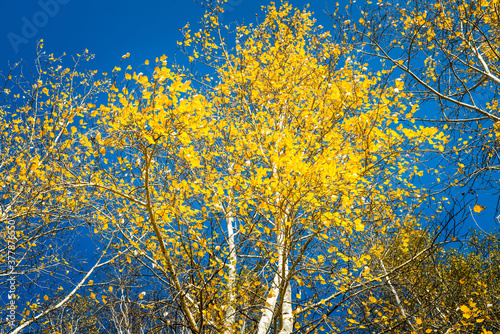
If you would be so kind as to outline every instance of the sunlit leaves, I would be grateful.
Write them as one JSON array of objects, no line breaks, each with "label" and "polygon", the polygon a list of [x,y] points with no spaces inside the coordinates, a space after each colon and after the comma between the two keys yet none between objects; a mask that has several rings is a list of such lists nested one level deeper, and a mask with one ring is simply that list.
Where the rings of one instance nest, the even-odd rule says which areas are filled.
[{"label": "sunlit leaves", "polygon": [[487,208],[479,204],[477,204],[473,207],[473,211],[477,213],[480,213],[485,209]]}]

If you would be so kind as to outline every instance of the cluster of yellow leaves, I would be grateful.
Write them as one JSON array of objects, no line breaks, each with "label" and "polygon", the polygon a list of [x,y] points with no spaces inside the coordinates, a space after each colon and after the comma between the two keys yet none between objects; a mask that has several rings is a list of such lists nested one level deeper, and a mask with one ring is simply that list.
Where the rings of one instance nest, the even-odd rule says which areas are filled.
[{"label": "cluster of yellow leaves", "polygon": [[[498,33],[500,26],[499,8],[500,4],[496,1],[483,0],[459,3],[451,1],[429,3],[425,8],[410,10],[412,4],[400,9],[400,16],[394,18],[392,24],[402,36],[409,36],[413,41],[415,47],[424,51],[428,56],[425,63],[427,69],[426,76],[434,82],[437,78],[435,69],[439,64],[440,59],[447,60],[441,57],[452,57],[457,54],[471,55],[464,67],[464,73],[460,74],[464,83],[478,81],[474,78],[476,74],[475,67],[483,69],[486,63],[489,71],[498,77],[499,71],[498,65],[499,61],[498,48],[500,44]],[[403,46],[397,39],[392,42]],[[480,42],[487,38],[487,43]],[[479,52],[480,57],[476,57]],[[486,84],[487,80],[481,84]]]},{"label": "cluster of yellow leaves", "polygon": [[[293,277],[297,280],[335,286],[343,293],[358,279],[360,270],[369,278],[369,271],[363,270],[370,256],[357,254],[346,255],[351,242],[358,242],[363,234],[377,230],[382,233],[416,222],[406,201],[411,197],[417,206],[422,194],[408,179],[424,174],[415,166],[419,157],[407,154],[422,147],[440,148],[446,138],[434,128],[405,126],[400,121],[415,112],[417,105],[408,114],[407,99],[402,80],[396,80],[391,87],[381,84],[382,75],[370,73],[365,64],[357,63],[355,54],[331,41],[328,33],[316,29],[310,12],[293,9],[291,5],[285,4],[280,8],[268,6],[265,21],[256,27],[242,26],[237,29],[238,44],[232,52],[215,46],[213,37],[220,28],[215,17],[207,13],[208,28],[192,35],[186,27],[183,47],[193,47],[193,58],[212,59],[218,52],[218,60],[209,63],[217,69],[217,80],[203,95],[194,90],[186,78],[167,69],[164,59],[159,60],[152,77],[134,73],[124,75],[134,88],[118,90],[98,112],[106,133],[103,143],[119,156],[112,169],[128,176],[103,175],[103,185],[118,195],[120,209],[127,222],[128,242],[160,262],[166,259],[157,238],[162,237],[168,256],[163,265],[167,267],[170,260],[178,263],[176,271],[191,270],[183,260],[189,260],[199,282],[186,290],[188,295],[197,296],[202,291],[208,295],[203,298],[215,300],[201,315],[190,301],[196,316],[220,324],[224,318],[225,300],[238,291],[229,291],[226,264],[232,252],[224,236],[226,228],[208,230],[212,221],[232,214],[237,217],[240,247],[254,248],[248,256],[260,257],[272,268],[283,262],[283,249],[288,249],[288,255],[302,253],[312,267],[325,268],[336,263],[349,263],[355,266],[339,265],[328,278],[311,268]],[[332,244],[339,250],[320,255],[292,237],[297,230],[312,235],[317,248]],[[259,279],[252,271],[243,273],[236,279],[241,286],[251,289],[272,279],[272,269]],[[302,294],[301,309],[314,302],[310,294]],[[235,299],[243,305],[249,302],[251,295],[242,293]],[[402,207],[406,213],[404,217],[397,216],[393,207]],[[242,269],[248,265],[244,259],[236,265]],[[213,79],[206,79],[207,87]]]}]

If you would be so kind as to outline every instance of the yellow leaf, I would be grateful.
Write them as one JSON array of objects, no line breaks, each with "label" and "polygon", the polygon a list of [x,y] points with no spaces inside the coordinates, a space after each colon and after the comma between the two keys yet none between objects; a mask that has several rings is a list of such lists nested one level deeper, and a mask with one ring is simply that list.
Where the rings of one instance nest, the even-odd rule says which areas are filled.
[{"label": "yellow leaf", "polygon": [[483,211],[483,210],[487,208],[479,204],[476,204],[473,209],[474,212],[479,213]]},{"label": "yellow leaf", "polygon": [[127,53],[120,58],[125,59],[129,57],[130,55],[130,53]]},{"label": "yellow leaf", "polygon": [[469,319],[471,316],[471,311],[466,305],[462,305],[461,307],[460,305],[460,309],[461,309],[463,313],[464,311],[463,317],[467,319]]},{"label": "yellow leaf", "polygon": [[185,91],[190,90],[190,81],[187,81],[182,84],[182,85],[179,89],[180,92],[187,92]]},{"label": "yellow leaf", "polygon": [[361,219],[356,219],[355,222],[355,230],[358,231],[362,231],[364,230],[364,226],[361,221]]}]

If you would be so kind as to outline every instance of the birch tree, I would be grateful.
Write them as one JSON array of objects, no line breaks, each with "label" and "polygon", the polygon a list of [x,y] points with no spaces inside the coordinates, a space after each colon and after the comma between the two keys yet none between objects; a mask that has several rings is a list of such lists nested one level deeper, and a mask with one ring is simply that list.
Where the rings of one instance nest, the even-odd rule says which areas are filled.
[{"label": "birch tree", "polygon": [[[385,64],[387,80],[403,74],[413,103],[420,103],[425,111],[413,115],[413,121],[436,126],[446,132],[450,140],[441,152],[437,152],[441,157],[441,162],[435,165],[441,171],[436,179],[435,192],[446,190],[453,201],[447,205],[449,212],[463,212],[481,233],[486,241],[490,236],[482,230],[484,224],[491,226],[498,223],[498,205],[489,205],[488,215],[483,216],[483,223],[475,217],[486,208],[480,198],[496,198],[498,191],[498,117],[499,7],[498,1],[438,1],[381,2],[366,2],[365,7],[357,8],[354,4],[347,6],[349,15],[341,15],[343,9],[334,10],[331,16],[336,26],[342,29],[344,42],[353,44],[365,61]],[[430,277],[433,284],[428,280],[414,277],[411,282],[401,283],[401,290],[411,295],[416,291],[409,285],[422,283],[425,287],[417,293],[420,297],[410,296],[407,305],[429,305],[429,312],[423,317],[420,307],[412,312],[419,315],[419,328],[444,332],[479,330],[487,333],[495,330],[497,323],[495,312],[483,301],[497,298],[495,286],[484,286],[481,297],[477,295],[477,284],[483,285],[482,279],[455,281],[441,270],[445,267],[458,276],[462,276],[453,267],[459,263],[467,268],[467,261],[476,262],[468,246],[476,243],[477,236],[469,239],[469,235],[456,236],[463,244],[454,244],[455,250],[434,255],[432,263],[426,262],[414,269],[423,277]],[[433,268],[432,274],[425,272],[424,268]],[[456,287],[456,295],[452,291],[451,286]],[[474,324],[473,317],[481,319]]]},{"label": "birch tree", "polygon": [[[196,60],[215,69],[214,74],[201,77],[195,72],[169,70],[165,57],[157,59],[153,77],[125,70],[123,86],[114,88],[108,103],[97,109],[95,115],[101,122],[98,141],[100,154],[116,156],[84,183],[101,189],[110,204],[104,227],[118,230],[124,240],[122,247],[133,247],[143,263],[167,286],[176,322],[188,332],[236,332],[281,333],[323,331],[334,332],[359,323],[349,312],[348,300],[377,281],[407,265],[386,266],[387,273],[375,277],[366,266],[376,248],[356,249],[367,233],[404,234],[419,221],[413,213],[426,194],[411,183],[425,172],[418,167],[428,148],[439,150],[446,141],[444,134],[431,127],[404,126],[400,121],[419,106],[409,106],[402,79],[388,84],[356,59],[356,54],[332,40],[329,33],[314,25],[311,13],[294,9],[285,3],[280,9],[272,5],[267,8],[264,22],[255,26],[237,26],[235,48],[229,48],[223,38],[224,28],[218,25],[217,10],[207,13],[202,23],[204,30],[194,33],[184,28],[183,48]],[[92,145],[83,135],[81,141]]]},{"label": "birch tree", "polygon": [[[454,165],[454,169],[442,168],[441,180],[449,179],[446,185],[468,185],[460,192],[473,194],[479,189],[485,189],[491,194],[498,194],[497,174],[498,164],[497,140],[499,115],[498,111],[499,77],[499,5],[497,1],[433,1],[429,2],[416,0],[405,4],[396,2],[368,2],[364,8],[348,7],[352,16],[344,16],[340,8],[331,14],[336,26],[344,31],[345,41],[354,45],[367,62],[375,60],[386,65],[387,76],[393,78],[402,74],[414,102],[423,105],[428,112],[415,114],[414,120],[439,126],[450,135],[450,143],[443,152],[448,166]],[[357,12],[361,17],[354,18]],[[497,211],[492,217],[498,216]]]},{"label": "birch tree", "polygon": [[[8,73],[2,73],[3,87],[0,93],[0,143],[0,184],[2,196],[0,202],[1,252],[2,300],[8,308],[6,317],[2,317],[1,331],[17,333],[29,328],[41,330],[37,322],[44,320],[49,313],[66,307],[77,294],[87,290],[94,279],[92,275],[103,269],[113,256],[104,255],[94,248],[85,254],[77,248],[82,239],[91,236],[89,227],[94,223],[92,212],[96,202],[93,190],[74,187],[74,175],[86,170],[94,161],[77,148],[73,138],[79,124],[83,124],[96,95],[106,90],[106,80],[95,80],[95,72],[86,70],[83,66],[93,57],[86,51],[69,61],[44,52],[43,43],[39,43],[34,65],[24,62],[14,64]],[[96,244],[104,250],[110,245],[95,239]]]}]

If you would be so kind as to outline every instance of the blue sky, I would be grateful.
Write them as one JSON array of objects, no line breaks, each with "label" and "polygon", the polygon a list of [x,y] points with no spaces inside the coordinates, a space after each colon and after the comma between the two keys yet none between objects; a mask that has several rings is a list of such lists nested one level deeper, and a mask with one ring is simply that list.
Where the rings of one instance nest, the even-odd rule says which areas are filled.
[{"label": "blue sky", "polygon": [[[0,70],[6,70],[7,62],[15,62],[23,59],[29,62],[34,58],[37,39],[43,39],[45,51],[59,55],[65,52],[69,55],[80,53],[86,48],[96,57],[92,67],[101,71],[109,71],[120,62],[120,57],[130,51],[131,55],[129,60],[133,65],[142,63],[146,59],[153,60],[157,57],[166,54],[171,59],[176,56],[178,62],[182,62],[184,57],[177,49],[176,41],[181,40],[182,36],[179,31],[188,21],[193,28],[204,12],[203,8],[192,0],[145,0],[141,1],[125,0],[120,1],[112,0],[105,1],[91,0],[36,0],[16,1],[0,0]],[[270,0],[229,0],[225,7],[224,22],[256,22],[255,13],[261,14],[261,6],[270,4]],[[297,0],[289,2],[301,9],[309,2],[319,24],[328,27],[328,18],[324,13],[326,6],[325,0]],[[328,0],[330,6],[334,3]]]}]

